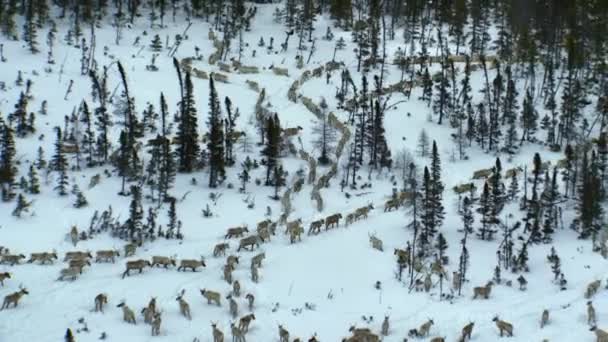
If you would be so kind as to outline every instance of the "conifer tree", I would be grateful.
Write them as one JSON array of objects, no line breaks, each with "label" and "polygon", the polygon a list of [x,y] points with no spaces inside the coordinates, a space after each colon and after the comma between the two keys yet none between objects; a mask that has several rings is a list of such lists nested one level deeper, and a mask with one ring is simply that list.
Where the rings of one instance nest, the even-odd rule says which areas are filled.
[{"label": "conifer tree", "polygon": [[209,77],[209,82],[210,91],[209,100],[209,118],[207,123],[209,130],[207,148],[209,152],[209,187],[214,188],[220,183],[221,183],[225,175],[225,165],[224,142],[223,120],[222,117],[220,104],[217,92],[214,85],[213,77]]},{"label": "conifer tree", "polygon": [[535,137],[534,138],[537,127],[537,121],[538,115],[534,107],[532,95],[529,88],[526,92],[525,97],[523,101],[521,118],[523,131],[522,136],[522,145],[524,141],[534,141]]},{"label": "conifer tree", "polygon": [[0,185],[2,188],[2,201],[10,201],[15,197],[14,190],[15,182],[17,177],[18,171],[15,158],[16,154],[15,143],[13,136],[13,129],[4,123],[2,128],[0,131],[2,139],[0,142]]},{"label": "conifer tree", "polygon": [[129,217],[126,224],[127,233],[130,240],[134,240],[136,238],[136,234],[140,234],[143,226],[143,210],[141,202],[142,198],[141,192],[141,188],[136,185],[130,186],[131,198],[131,202],[129,208]]},{"label": "conifer tree", "polygon": [[463,230],[467,232],[468,233],[473,233],[473,229],[474,217],[471,207],[472,204],[470,198],[465,196],[462,202],[462,210]]},{"label": "conifer tree", "polygon": [[18,218],[21,218],[23,213],[25,212],[29,212],[29,208],[31,207],[31,202],[27,201],[22,193],[20,193],[17,198],[17,201],[16,206],[12,213],[12,216],[14,216]]},{"label": "conifer tree", "polygon": [[56,132],[55,153],[51,160],[51,170],[58,172],[58,183],[55,188],[58,192],[60,196],[67,196],[68,178],[67,174],[68,170],[68,163],[63,150],[63,138],[61,128],[55,127]]},{"label": "conifer tree", "polygon": [[39,194],[40,192],[40,185],[37,173],[35,168],[34,165],[30,165],[28,175],[28,192],[31,194]]},{"label": "conifer tree", "polygon": [[435,140],[433,140],[431,158],[431,166],[432,190],[432,196],[433,198],[432,203],[434,215],[434,221],[437,228],[441,227],[445,215],[445,211],[442,202],[443,196],[444,186],[441,180],[441,164],[439,155],[437,145]]},{"label": "conifer tree", "polygon": [[185,91],[181,106],[182,108],[178,125],[178,129],[176,138],[178,143],[176,153],[178,157],[178,171],[183,172],[192,172],[196,167],[200,152],[198,133],[197,114],[194,100],[193,85],[191,79],[190,73],[186,73],[185,82]]},{"label": "conifer tree", "polygon": [[266,158],[265,162],[267,167],[265,184],[268,186],[273,184],[271,181],[271,174],[275,169],[277,165],[280,151],[280,132],[281,130],[278,115],[275,115],[266,119],[266,133],[265,131],[266,139],[266,144],[262,152]]},{"label": "conifer tree", "polygon": [[68,328],[66,331],[65,337],[65,342],[75,342],[74,336],[73,335],[71,329]]},{"label": "conifer tree", "polygon": [[88,206],[88,201],[84,195],[81,190],[78,189],[75,193],[76,197],[75,201],[73,205],[74,208],[82,208]]}]

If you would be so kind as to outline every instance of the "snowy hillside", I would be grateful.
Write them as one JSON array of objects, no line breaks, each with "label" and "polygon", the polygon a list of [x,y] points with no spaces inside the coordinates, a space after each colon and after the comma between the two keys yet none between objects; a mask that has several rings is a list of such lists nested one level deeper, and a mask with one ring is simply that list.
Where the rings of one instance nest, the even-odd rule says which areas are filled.
[{"label": "snowy hillside", "polygon": [[[597,341],[608,326],[607,232],[605,221],[607,170],[608,77],[604,39],[556,28],[555,41],[544,43],[538,9],[524,18],[531,27],[517,32],[506,17],[523,9],[473,0],[446,4],[418,4],[424,9],[407,11],[416,1],[378,3],[374,0],[353,3],[304,0],[270,4],[196,1],[78,1],[0,1],[0,189],[0,300],[0,341],[61,341],[69,331],[73,341],[226,341],[242,334],[243,341],[344,341],[406,341],[499,341],[501,320],[512,324],[512,341]],[[608,30],[600,1],[584,6],[575,1],[597,35]],[[157,304],[151,323],[145,323],[143,311],[154,297]],[[136,324],[125,323],[123,303],[134,311]],[[65,254],[76,250],[91,254],[70,263]],[[102,313],[95,310],[98,294],[108,296]],[[255,315],[247,331],[238,325],[250,312]],[[209,291],[220,293],[220,305],[208,302]],[[180,298],[189,304],[190,320],[180,310]],[[181,267],[204,259],[195,272]],[[164,256],[168,267],[148,264]],[[143,271],[126,269],[143,259]],[[462,328],[473,321],[474,327],[468,338]],[[233,270],[227,264],[231,255],[239,258]],[[350,327],[369,328],[371,333],[349,331]],[[549,313],[549,321],[541,323],[544,309]],[[128,243],[136,250],[126,257]],[[576,16],[576,28],[586,19]],[[408,12],[396,19],[393,11]]]}]

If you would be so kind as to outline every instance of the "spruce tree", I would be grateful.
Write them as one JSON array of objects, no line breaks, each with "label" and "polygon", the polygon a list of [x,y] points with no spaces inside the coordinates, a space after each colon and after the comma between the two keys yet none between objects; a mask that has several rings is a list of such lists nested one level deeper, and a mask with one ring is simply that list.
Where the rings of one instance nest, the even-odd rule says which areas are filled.
[{"label": "spruce tree", "polygon": [[138,185],[134,185],[130,187],[131,197],[131,202],[129,208],[129,219],[127,220],[126,227],[129,239],[133,240],[141,233],[143,225],[143,214],[144,214],[141,202],[142,198],[141,189]]},{"label": "spruce tree", "polygon": [[74,336],[73,335],[71,329],[68,328],[66,331],[65,336],[65,342],[75,342]]},{"label": "spruce tree", "polygon": [[538,115],[534,107],[532,95],[529,88],[526,92],[525,97],[523,101],[521,118],[523,131],[522,136],[521,143],[523,144],[524,141],[535,141],[535,134],[537,127],[537,123]]},{"label": "spruce tree", "polygon": [[35,168],[34,165],[30,165],[28,175],[29,180],[28,181],[28,192],[31,194],[39,194],[40,192],[40,185],[37,173]]},{"label": "spruce tree", "polygon": [[470,198],[465,196],[462,202],[462,212],[461,212],[463,224],[463,230],[467,232],[468,233],[473,233],[473,229],[474,217],[471,207],[472,204]]},{"label": "spruce tree", "polygon": [[213,77],[209,77],[209,84],[210,89],[209,100],[209,118],[207,123],[209,130],[207,148],[209,152],[209,187],[214,188],[223,181],[225,174],[224,134],[223,127],[223,122],[220,104],[217,92],[214,85]]},{"label": "spruce tree", "polygon": [[197,160],[200,154],[200,150],[198,134],[197,113],[194,99],[193,86],[191,79],[190,73],[186,73],[185,82],[185,88],[184,97],[182,101],[177,134],[177,148],[176,153],[178,157],[178,171],[188,173],[194,171],[197,165]]},{"label": "spruce tree", "polygon": [[23,213],[25,212],[29,212],[29,208],[31,207],[31,202],[29,202],[25,199],[24,195],[20,193],[17,198],[17,201],[16,206],[12,213],[12,216],[14,216],[18,218],[21,218]]},{"label": "spruce tree", "polygon": [[53,189],[57,190],[60,196],[65,196],[69,193],[67,192],[68,182],[68,178],[67,174],[68,170],[68,163],[63,150],[63,138],[61,128],[55,127],[56,132],[55,153],[51,160],[51,170],[58,172],[58,185]]},{"label": "spruce tree", "polygon": [[266,119],[266,133],[265,131],[266,139],[266,145],[262,152],[266,158],[265,162],[267,168],[265,186],[273,185],[271,181],[271,174],[275,169],[277,165],[280,151],[280,131],[281,131],[279,119],[277,113],[275,115]]},{"label": "spruce tree", "polygon": [[15,197],[14,190],[15,182],[17,177],[18,171],[15,158],[16,154],[15,143],[13,136],[13,129],[5,123],[0,131],[2,139],[0,142],[0,185],[2,188],[2,201],[10,201]]},{"label": "spruce tree", "polygon": [[443,220],[445,216],[445,211],[442,203],[443,197],[444,186],[441,180],[441,163],[436,142],[437,141],[433,140],[431,156],[431,166],[432,190],[434,218],[434,221],[437,228],[441,227]]}]

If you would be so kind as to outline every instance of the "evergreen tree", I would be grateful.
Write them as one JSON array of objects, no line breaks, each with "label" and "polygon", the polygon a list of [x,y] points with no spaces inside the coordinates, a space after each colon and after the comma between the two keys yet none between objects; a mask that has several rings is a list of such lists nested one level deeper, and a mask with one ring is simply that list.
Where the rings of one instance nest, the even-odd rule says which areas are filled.
[{"label": "evergreen tree", "polygon": [[152,133],[156,133],[157,129],[156,123],[159,117],[158,113],[156,112],[153,104],[149,102],[146,108],[143,112],[143,121],[142,123],[145,131]]},{"label": "evergreen tree", "polygon": [[82,192],[78,189],[75,194],[76,196],[75,203],[74,201],[73,207],[76,208],[82,208],[88,206],[88,201]]},{"label": "evergreen tree", "polygon": [[0,146],[0,185],[2,188],[2,201],[10,201],[15,197],[14,190],[15,182],[18,174],[18,170],[16,166],[16,162],[15,158],[16,154],[15,143],[13,136],[13,130],[9,125],[4,124],[0,132],[2,138]]},{"label": "evergreen tree", "polygon": [[23,213],[25,212],[29,212],[29,208],[31,207],[31,202],[29,202],[25,199],[24,195],[20,193],[17,198],[17,201],[16,206],[12,213],[12,216],[14,216],[18,218],[21,218]]},{"label": "evergreen tree", "polygon": [[40,145],[38,149],[37,152],[37,156],[36,160],[35,165],[38,170],[41,170],[47,167],[47,163],[44,156],[44,149]]},{"label": "evergreen tree", "polygon": [[470,255],[466,246],[468,234],[467,230],[465,230],[464,236],[461,242],[461,252],[459,258],[458,274],[460,278],[458,282],[458,295],[461,295],[461,291],[465,281],[466,281],[466,276],[469,266]]},{"label": "evergreen tree", "polygon": [[225,175],[224,133],[223,128],[223,122],[220,104],[217,92],[215,88],[213,78],[209,77],[209,84],[210,88],[209,103],[210,108],[209,113],[209,119],[207,123],[209,128],[207,148],[209,152],[209,187],[213,188],[217,187],[218,183],[222,182]]},{"label": "evergreen tree", "polygon": [[185,91],[184,98],[181,105],[183,109],[181,110],[176,139],[178,143],[176,153],[178,157],[178,171],[183,172],[192,172],[196,167],[198,158],[200,154],[200,149],[198,135],[197,113],[194,100],[193,88],[190,73],[186,73],[185,84]]},{"label": "evergreen tree", "polygon": [[427,106],[429,106],[430,107],[432,99],[433,89],[433,81],[429,72],[428,67],[425,67],[424,73],[422,75],[422,80],[421,78],[422,86],[422,94],[420,98],[420,100],[427,102]]},{"label": "evergreen tree", "polygon": [[129,239],[134,240],[141,233],[143,225],[143,214],[144,214],[141,202],[142,198],[141,192],[141,188],[137,185],[133,185],[130,189],[131,195],[131,202],[129,208],[129,219],[127,220],[126,227]]},{"label": "evergreen tree", "polygon": [[278,115],[275,115],[266,119],[266,144],[262,152],[266,159],[265,161],[267,169],[266,174],[266,179],[265,183],[267,186],[272,185],[271,178],[271,173],[274,171],[278,164],[278,160],[280,151],[280,132],[281,130]]},{"label": "evergreen tree", "polygon": [[423,181],[421,190],[422,196],[422,206],[420,209],[420,220],[422,227],[418,241],[421,253],[425,254],[428,252],[428,248],[437,231],[436,213],[435,202],[434,186],[432,177],[427,166],[425,167],[423,175]]},{"label": "evergreen tree", "polygon": [[441,164],[439,155],[437,145],[435,140],[433,140],[431,158],[431,166],[432,190],[432,196],[433,198],[432,203],[434,214],[434,221],[437,227],[437,228],[441,227],[445,215],[445,211],[442,202],[443,196],[444,186],[441,180]]},{"label": "evergreen tree", "polygon": [[519,192],[519,189],[517,172],[513,172],[511,176],[511,181],[509,185],[508,194],[508,199],[512,201],[516,199]]},{"label": "evergreen tree", "polygon": [[55,127],[56,132],[55,153],[51,160],[51,170],[58,172],[58,185],[53,189],[58,190],[59,196],[67,196],[68,178],[67,174],[68,170],[68,163],[63,150],[63,138],[61,129],[59,127]]},{"label": "evergreen tree", "polygon": [[32,54],[35,54],[39,52],[37,38],[37,25],[35,21],[34,0],[27,1],[27,8],[25,14],[24,33],[23,38],[28,44],[29,49]]},{"label": "evergreen tree", "polygon": [[155,35],[151,42],[150,47],[152,51],[157,52],[161,52],[163,47],[162,41],[159,35],[157,34],[155,34]]},{"label": "evergreen tree", "polygon": [[529,88],[526,92],[525,97],[523,101],[521,118],[523,131],[522,136],[522,145],[524,141],[534,141],[536,137],[534,137],[537,127],[537,121],[538,115],[534,107],[532,95]]},{"label": "evergreen tree", "polygon": [[35,168],[34,165],[30,165],[28,175],[29,180],[28,181],[28,192],[31,194],[39,194],[40,192],[40,185],[37,173]]},{"label": "evergreen tree", "polygon": [[505,151],[508,153],[514,153],[516,148],[517,134],[517,130],[516,126],[517,120],[517,111],[518,107],[517,102],[518,93],[516,89],[515,81],[511,77],[510,67],[507,67],[507,85],[503,103],[502,123],[504,126],[505,122],[509,125],[505,137]]},{"label": "evergreen tree", "polygon": [[443,260],[443,258],[448,247],[448,245],[447,241],[443,235],[442,233],[439,233],[436,240],[435,247],[437,249],[437,253],[439,260]]},{"label": "evergreen tree", "polygon": [[177,223],[176,203],[176,199],[171,197],[170,204],[168,211],[168,217],[169,221],[167,225],[167,229],[165,237],[168,239],[170,239],[174,237],[176,233]]},{"label": "evergreen tree", "polygon": [[429,139],[428,134],[427,134],[425,129],[423,128],[420,132],[419,136],[418,137],[417,150],[420,157],[426,157],[429,153]]},{"label": "evergreen tree", "polygon": [[315,136],[313,142],[313,146],[320,150],[320,155],[318,158],[319,164],[326,165],[330,163],[330,160],[328,155],[334,144],[337,138],[336,130],[329,122],[327,110],[328,106],[324,98],[322,98],[319,107],[321,112],[315,125],[312,131]]},{"label": "evergreen tree", "polygon": [[462,202],[462,209],[461,213],[463,222],[463,230],[468,233],[473,233],[473,229],[474,217],[471,207],[472,203],[470,199],[466,195]]},{"label": "evergreen tree", "polygon": [[[590,162],[590,158],[584,152],[581,164],[579,185],[577,190],[578,196],[576,210],[577,216],[576,221],[579,225],[579,238],[587,238],[591,237],[595,239],[602,226],[603,210],[600,200],[600,188],[599,179],[596,172],[593,161]],[[593,153],[591,160],[594,160],[595,156]]]},{"label": "evergreen tree", "polygon": [[74,336],[73,335],[71,329],[68,328],[66,331],[65,337],[65,342],[75,342]]},{"label": "evergreen tree", "polygon": [[444,116],[450,116],[453,110],[452,106],[452,102],[450,100],[450,91],[451,85],[448,78],[447,74],[447,70],[448,66],[446,61],[442,61],[441,66],[441,72],[438,74],[439,76],[436,81],[435,88],[437,90],[435,99],[433,103],[433,110],[435,114],[439,115],[438,122],[436,122],[440,125],[442,124]]},{"label": "evergreen tree", "polygon": [[27,106],[28,108],[28,98],[24,92],[21,92],[17,104],[15,104],[15,111],[8,116],[9,123],[15,123],[15,132],[18,137],[24,137],[31,133],[35,132],[35,129],[28,119]]},{"label": "evergreen tree", "polygon": [[485,107],[483,103],[479,103],[477,107],[477,117],[478,119],[476,127],[476,140],[482,149],[485,149],[489,134],[489,129],[486,112]]},{"label": "evergreen tree", "polygon": [[484,185],[483,191],[480,199],[478,211],[482,216],[480,221],[482,225],[479,229],[478,236],[483,240],[491,240],[494,233],[497,232],[492,228],[497,222],[497,218],[493,216],[493,209],[492,196],[487,181]]}]

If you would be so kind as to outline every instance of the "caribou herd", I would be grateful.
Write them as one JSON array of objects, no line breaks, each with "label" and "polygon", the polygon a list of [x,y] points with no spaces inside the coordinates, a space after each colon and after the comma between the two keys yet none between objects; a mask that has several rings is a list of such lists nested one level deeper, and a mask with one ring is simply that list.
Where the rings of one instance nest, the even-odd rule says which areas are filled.
[{"label": "caribou herd", "polygon": [[[236,252],[247,251],[252,252],[276,236],[278,225],[283,225],[290,244],[300,242],[304,231],[302,218],[290,221],[283,218],[277,221],[265,220],[257,223],[255,233],[251,233],[247,225],[228,228],[221,241],[214,245],[211,253],[214,258],[227,257],[223,270],[223,278],[233,289],[224,295],[217,291],[205,288],[200,288],[200,295],[208,305],[222,306],[222,297],[227,300],[230,316],[239,323],[230,323],[230,331],[234,342],[245,342],[251,325],[255,320],[254,307],[255,297],[251,292],[245,295],[249,312],[239,318],[239,307],[238,300],[241,296],[241,282],[232,278],[232,273],[241,262],[242,256],[232,254],[225,256],[231,248],[230,239],[238,239]],[[136,242],[125,245],[122,251],[115,249],[97,250],[94,257],[92,251],[67,251],[63,259],[68,267],[60,269],[58,281],[76,281],[83,273],[84,269],[100,263],[115,263],[117,258],[135,256],[142,245]],[[160,268],[196,272],[207,267],[205,258],[178,260],[176,256],[163,256],[155,255],[148,259],[126,260],[122,278],[130,277],[134,271],[140,274],[146,269]],[[443,266],[446,262],[439,260],[428,266],[411,255],[411,250],[394,248],[400,274],[403,269],[410,267],[418,274],[424,274],[424,280],[417,278],[413,286],[415,290],[429,292],[433,286],[432,275],[448,280],[448,275]],[[369,204],[344,215],[337,213],[309,222],[307,236],[314,236],[339,227],[342,220],[344,228],[368,217],[374,206]],[[379,341],[390,333],[389,316],[385,317],[378,335],[369,328],[349,327],[350,336],[343,338],[342,342],[368,342]],[[156,305],[154,296],[147,306],[140,311],[146,324],[150,324],[152,337],[161,334],[162,312]],[[595,308],[590,299],[587,304],[587,322],[597,338],[597,342],[608,342],[608,333],[597,327]],[[55,250],[48,252],[31,253],[27,264],[52,265],[59,259]],[[23,254],[14,254],[7,248],[0,246],[0,264],[15,267],[28,258]],[[1,310],[17,307],[22,297],[30,293],[20,284],[18,291],[5,295]],[[261,251],[250,258],[250,274],[253,283],[259,283],[259,271],[266,257],[266,252]],[[386,201],[383,212],[388,212],[405,205],[411,194],[406,192],[399,192]],[[407,334],[409,338],[425,338],[430,336],[434,321],[430,318],[416,328],[410,329]],[[497,327],[499,336],[514,336],[514,325],[496,316],[492,320]],[[189,321],[193,316],[185,296],[185,288],[175,298],[181,315]],[[472,299],[490,299],[494,282],[488,281],[486,285],[474,287]],[[137,325],[137,315],[123,300],[116,306],[122,309],[123,322]],[[94,312],[103,312],[110,299],[106,293],[100,293],[94,299]],[[587,287],[583,297],[591,299],[600,290],[601,280],[594,280]],[[300,342],[299,337],[291,340],[290,333],[283,325],[278,324],[278,337],[281,342]],[[463,342],[471,339],[475,322],[470,322],[462,328],[458,341]],[[224,334],[217,322],[211,322],[213,342],[224,342]],[[369,237],[371,247],[381,252],[385,251],[382,242],[373,232]],[[550,323],[549,312],[546,308],[541,314],[540,329]],[[0,284],[3,288],[5,281],[15,281],[11,272],[1,272]],[[453,272],[452,288],[459,288],[461,278],[458,272]],[[466,184],[457,190],[465,191],[474,190],[474,186]],[[445,337],[433,337],[430,342],[445,342]],[[69,235],[73,237],[78,235],[76,227],[72,227]],[[318,341],[316,333],[307,341]],[[78,241],[73,240],[74,247]]]}]

